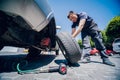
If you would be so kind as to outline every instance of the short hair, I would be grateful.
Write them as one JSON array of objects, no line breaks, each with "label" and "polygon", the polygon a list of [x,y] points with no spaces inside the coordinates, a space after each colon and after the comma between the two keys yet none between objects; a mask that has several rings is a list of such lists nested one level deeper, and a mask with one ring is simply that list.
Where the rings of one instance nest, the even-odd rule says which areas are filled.
[{"label": "short hair", "polygon": [[71,13],[75,13],[73,11],[69,11],[67,18],[69,18]]}]

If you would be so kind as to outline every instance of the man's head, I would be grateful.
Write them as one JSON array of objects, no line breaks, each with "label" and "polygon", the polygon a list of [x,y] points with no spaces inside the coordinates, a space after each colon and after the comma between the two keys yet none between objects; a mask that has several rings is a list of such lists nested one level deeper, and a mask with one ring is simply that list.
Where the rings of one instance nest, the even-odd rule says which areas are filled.
[{"label": "man's head", "polygon": [[67,18],[71,21],[74,22],[76,22],[78,17],[73,11],[70,11],[68,14]]}]

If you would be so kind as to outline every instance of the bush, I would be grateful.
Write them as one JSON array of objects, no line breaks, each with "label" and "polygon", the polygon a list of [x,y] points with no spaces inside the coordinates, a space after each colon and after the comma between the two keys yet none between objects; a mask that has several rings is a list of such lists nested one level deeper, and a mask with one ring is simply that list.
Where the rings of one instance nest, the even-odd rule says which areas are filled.
[{"label": "bush", "polygon": [[112,48],[112,44],[115,38],[116,38],[120,37],[120,16],[117,16],[112,19],[111,20],[108,24],[107,28],[106,29],[107,42],[106,40],[107,43],[105,44],[110,44],[105,46],[110,46],[110,48]]}]

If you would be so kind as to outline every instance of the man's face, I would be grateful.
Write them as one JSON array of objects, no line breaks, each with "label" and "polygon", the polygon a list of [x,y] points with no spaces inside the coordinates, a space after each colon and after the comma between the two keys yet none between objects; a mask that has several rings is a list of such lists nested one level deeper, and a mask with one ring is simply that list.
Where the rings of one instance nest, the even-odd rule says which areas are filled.
[{"label": "man's face", "polygon": [[76,22],[77,20],[77,15],[72,13],[69,15],[69,20],[73,22]]}]

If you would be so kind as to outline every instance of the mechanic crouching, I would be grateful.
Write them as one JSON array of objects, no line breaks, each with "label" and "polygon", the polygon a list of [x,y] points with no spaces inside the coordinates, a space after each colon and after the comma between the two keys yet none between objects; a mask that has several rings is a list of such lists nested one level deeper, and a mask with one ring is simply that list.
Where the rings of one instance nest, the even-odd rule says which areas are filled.
[{"label": "mechanic crouching", "polygon": [[[80,14],[75,13],[72,11],[71,10],[68,14],[67,18],[74,23],[72,24],[71,29],[72,27],[72,37],[74,38],[81,32],[82,39],[82,43],[84,48],[83,49],[83,60],[86,60],[86,62],[90,62],[90,51],[91,49],[89,37],[91,37],[95,44],[97,49],[99,50],[101,58],[103,62],[103,64],[106,64],[111,66],[115,66],[115,64],[110,61],[108,57],[108,55],[106,55],[105,51],[106,49],[102,42],[102,37],[99,29],[98,28],[97,24],[93,21],[93,19],[84,12],[78,13]],[[77,30],[76,27],[76,26],[78,26]]]}]

